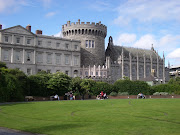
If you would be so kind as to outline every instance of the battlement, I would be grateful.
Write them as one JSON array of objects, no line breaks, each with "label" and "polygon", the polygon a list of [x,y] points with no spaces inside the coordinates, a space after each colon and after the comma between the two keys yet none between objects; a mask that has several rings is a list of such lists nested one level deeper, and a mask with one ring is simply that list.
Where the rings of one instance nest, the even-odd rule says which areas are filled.
[{"label": "battlement", "polygon": [[72,23],[69,21],[67,21],[67,24],[63,25],[62,24],[62,28],[63,36],[68,36],[69,32],[71,34],[75,33],[73,34],[90,34],[103,35],[101,36],[106,37],[107,31],[107,27],[104,25],[100,23],[102,22],[97,23],[93,22],[92,23],[88,22],[84,23],[86,22],[80,22],[80,18],[77,23],[73,22]]}]

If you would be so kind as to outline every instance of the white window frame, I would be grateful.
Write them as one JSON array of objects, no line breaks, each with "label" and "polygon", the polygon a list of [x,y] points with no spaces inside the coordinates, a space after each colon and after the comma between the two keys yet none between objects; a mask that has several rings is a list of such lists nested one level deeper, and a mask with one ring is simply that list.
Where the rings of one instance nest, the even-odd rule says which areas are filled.
[{"label": "white window frame", "polygon": [[3,53],[3,60],[5,61],[9,61],[9,50],[4,50]]},{"label": "white window frame", "polygon": [[70,60],[68,59],[70,59],[69,55],[65,55],[65,65],[69,65],[70,64]]},{"label": "white window frame", "polygon": [[52,54],[48,53],[47,56],[47,63],[50,64],[52,63]]},{"label": "white window frame", "polygon": [[31,39],[29,37],[27,40],[27,44],[30,45],[31,43]]},{"label": "white window frame", "polygon": [[9,42],[9,38],[10,37],[6,36],[5,35],[4,40],[7,44]]},{"label": "white window frame", "polygon": [[[16,43],[19,44],[20,44],[20,37],[16,37]],[[18,41],[19,41],[19,42],[18,43]]]}]

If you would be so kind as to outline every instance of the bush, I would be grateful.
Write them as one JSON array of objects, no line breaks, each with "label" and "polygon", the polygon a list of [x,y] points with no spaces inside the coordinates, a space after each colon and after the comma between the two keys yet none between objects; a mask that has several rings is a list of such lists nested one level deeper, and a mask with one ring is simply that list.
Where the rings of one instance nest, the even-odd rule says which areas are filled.
[{"label": "bush", "polygon": [[129,93],[127,92],[118,92],[118,95],[129,95]]},{"label": "bush", "polygon": [[117,96],[118,95],[117,92],[112,92],[111,91],[110,96]]},{"label": "bush", "polygon": [[165,92],[157,92],[153,93],[153,95],[169,95],[169,93]]}]

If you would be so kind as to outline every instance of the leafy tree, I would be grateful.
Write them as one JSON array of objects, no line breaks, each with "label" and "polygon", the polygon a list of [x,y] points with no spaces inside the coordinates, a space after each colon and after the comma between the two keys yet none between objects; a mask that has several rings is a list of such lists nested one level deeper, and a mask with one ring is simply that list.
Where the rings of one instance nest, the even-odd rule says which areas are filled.
[{"label": "leafy tree", "polygon": [[94,86],[92,87],[92,91],[93,95],[97,95],[102,91],[105,93],[110,94],[112,90],[112,85],[105,82],[96,82]]},{"label": "leafy tree", "polygon": [[81,90],[81,85],[80,84],[82,83],[82,79],[79,77],[74,77],[76,78],[72,78],[71,84],[71,88],[74,94],[74,95],[78,95],[79,93],[80,90],[81,92],[80,88]]},{"label": "leafy tree", "polygon": [[81,86],[81,90],[80,88],[79,92],[82,97],[83,100],[84,98],[84,96],[86,93],[91,94],[93,93],[91,88],[95,85],[96,82],[94,80],[90,79],[83,79],[80,85]]},{"label": "leafy tree", "polygon": [[53,74],[51,78],[49,79],[48,84],[48,88],[51,89],[51,90],[53,94],[57,94],[62,96],[67,92],[70,90],[71,82],[71,78],[67,75],[66,74],[57,72],[58,73]]},{"label": "leafy tree", "polygon": [[48,88],[48,82],[51,77],[51,75],[43,72],[41,73],[37,73],[39,74],[29,76],[28,79],[29,89],[26,94],[28,95],[37,96],[49,96],[53,94],[53,92],[51,92]]}]

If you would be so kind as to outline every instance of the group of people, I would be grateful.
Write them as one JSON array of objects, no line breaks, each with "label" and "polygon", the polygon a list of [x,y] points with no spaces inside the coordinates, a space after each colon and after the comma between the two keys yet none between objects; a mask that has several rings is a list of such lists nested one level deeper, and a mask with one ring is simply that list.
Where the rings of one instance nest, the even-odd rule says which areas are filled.
[{"label": "group of people", "polygon": [[140,93],[137,95],[137,99],[142,99],[146,98],[144,94]]},{"label": "group of people", "polygon": [[101,92],[98,96],[97,94],[97,99],[107,99],[108,98],[105,92],[104,94],[102,90]]}]

